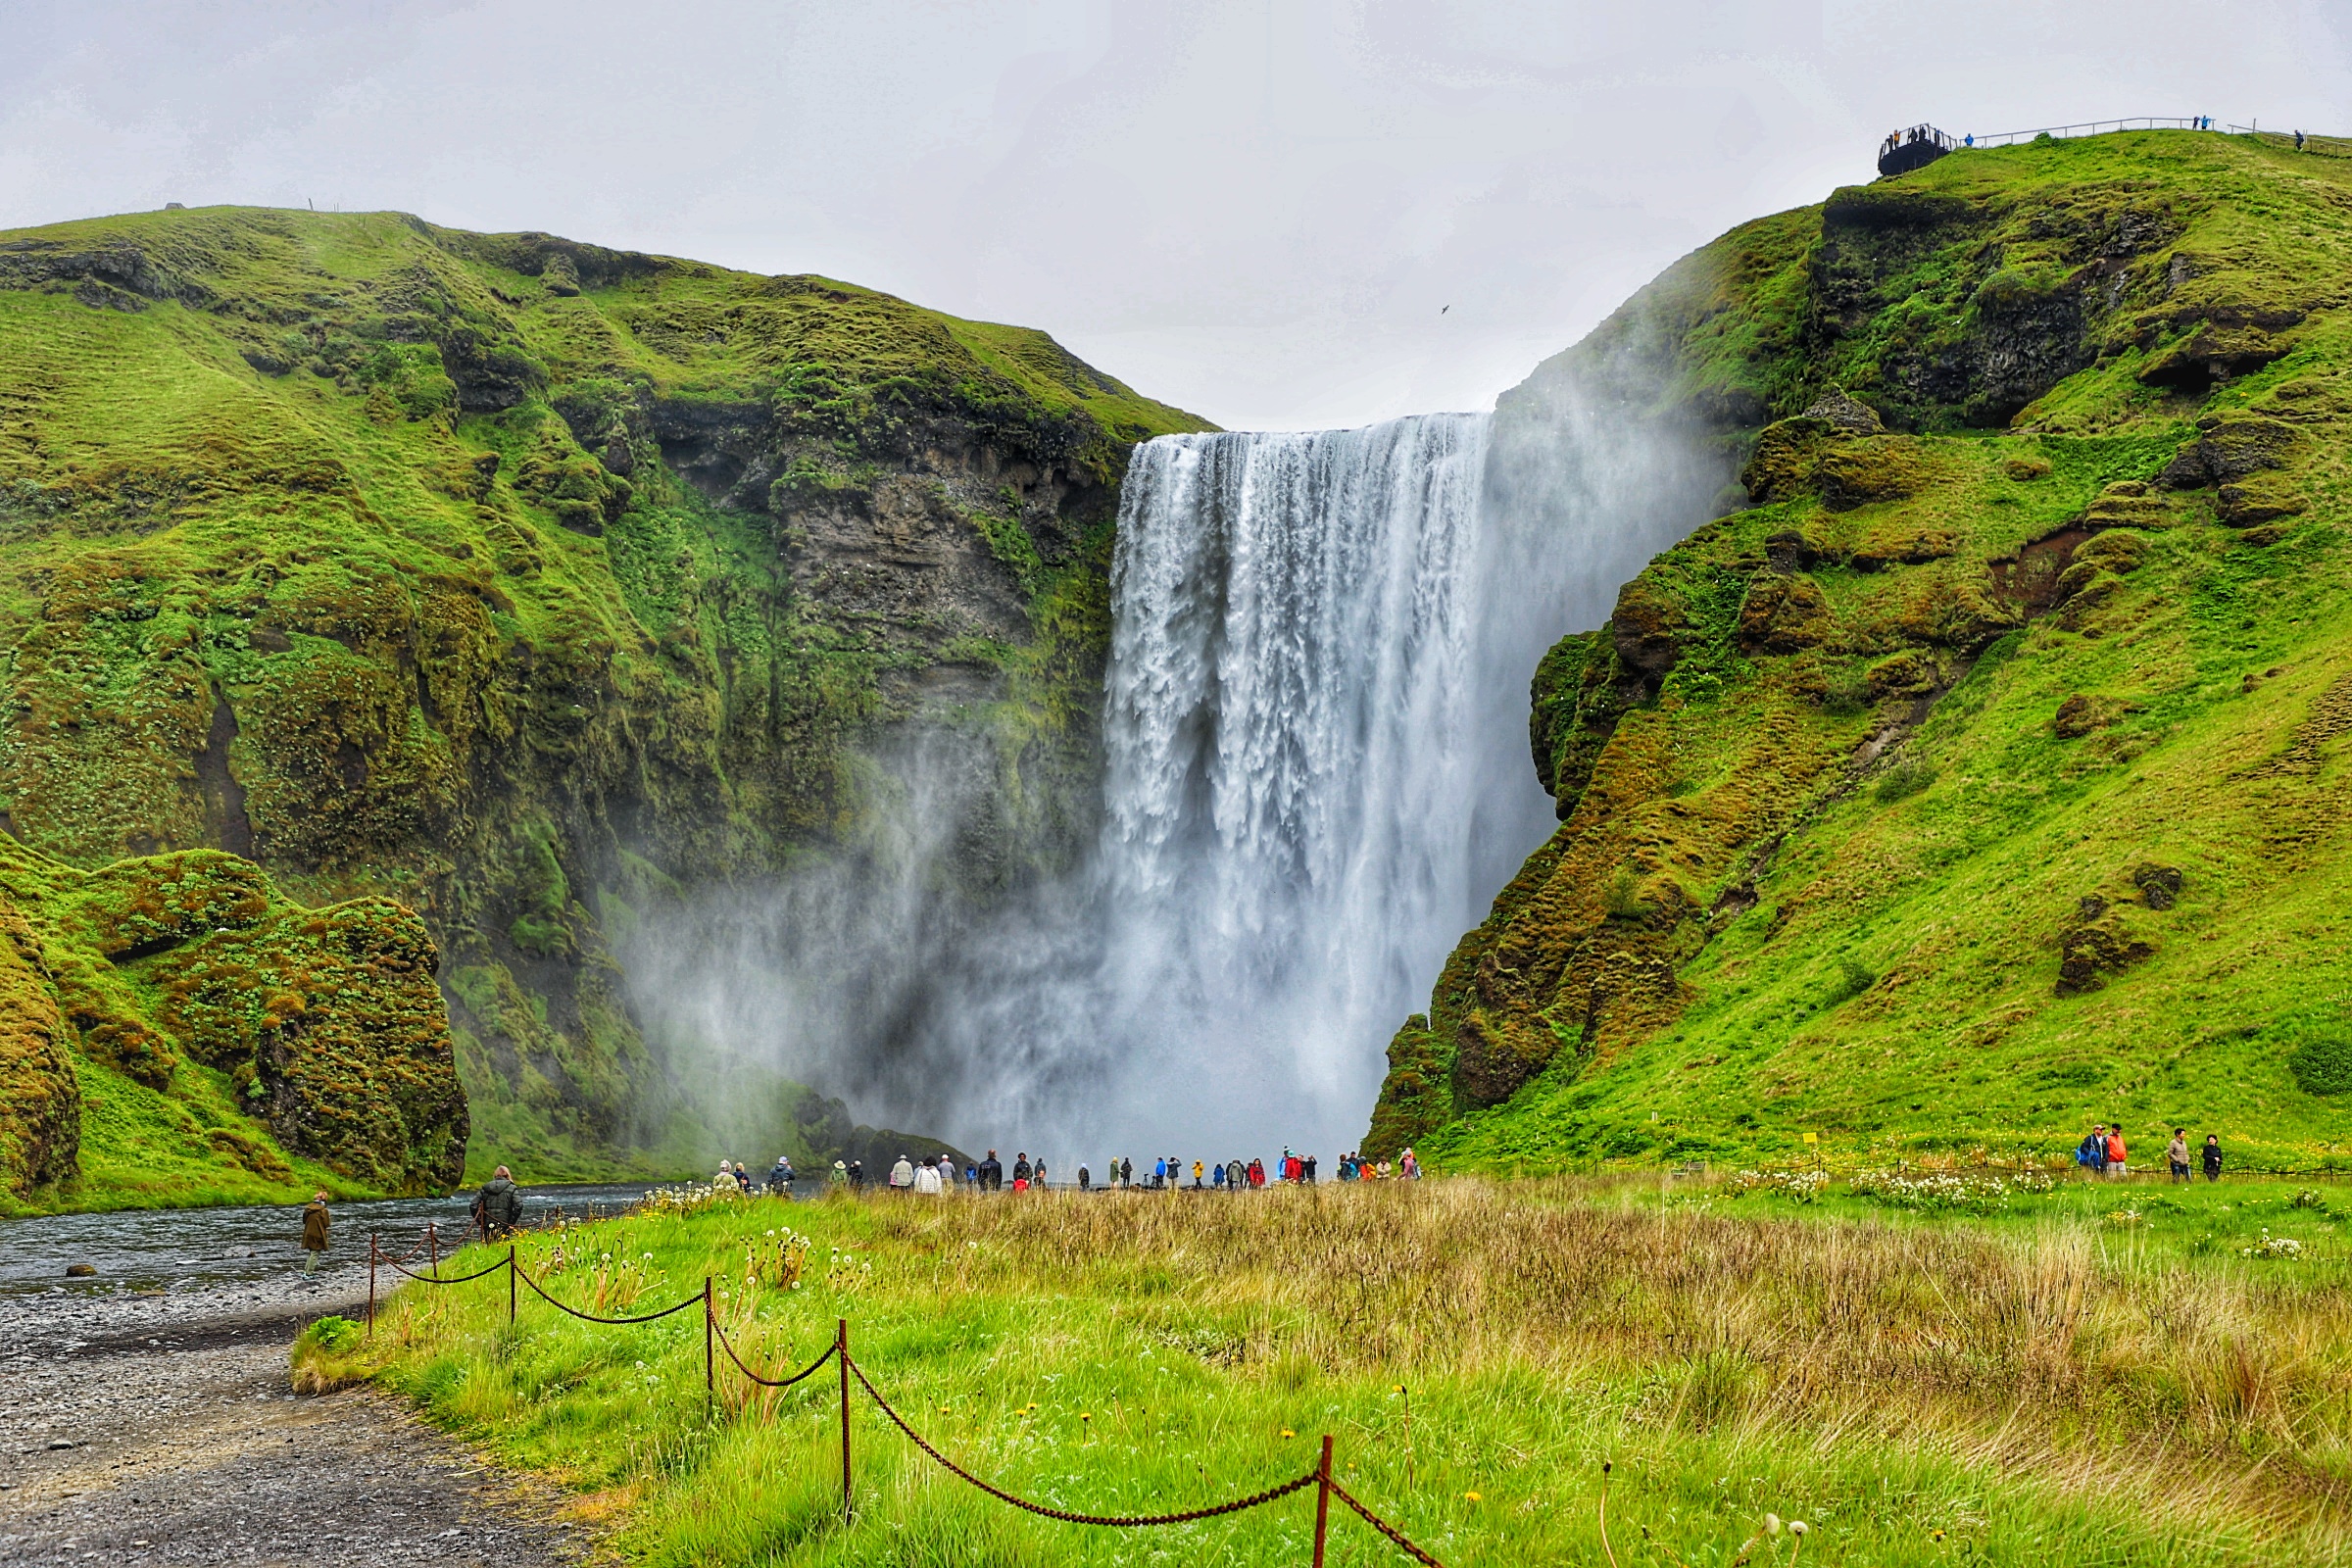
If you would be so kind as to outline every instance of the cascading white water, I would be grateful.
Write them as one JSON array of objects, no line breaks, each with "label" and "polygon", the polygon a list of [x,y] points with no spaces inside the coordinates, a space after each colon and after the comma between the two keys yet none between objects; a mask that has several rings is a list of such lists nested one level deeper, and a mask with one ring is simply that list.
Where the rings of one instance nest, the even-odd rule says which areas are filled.
[{"label": "cascading white water", "polygon": [[1553,824],[1526,751],[1527,679],[1553,638],[1604,620],[1618,585],[1712,511],[1724,478],[1721,459],[1551,366],[1504,400],[1496,416],[1424,416],[1350,431],[1166,436],[1136,448],[1121,492],[1105,702],[1102,828],[1091,861],[1065,878],[993,903],[954,895],[957,822],[987,805],[965,734],[935,726],[875,760],[875,812],[858,853],[825,858],[771,886],[714,892],[629,945],[632,1003],[671,1058],[722,1079],[729,1062],[758,1062],[848,1097],[859,1119],[929,1131],[972,1148],[1051,1149],[1063,1172],[1112,1152],[1264,1153],[1286,1141],[1333,1155],[1363,1136],[1395,1027],[1425,1004],[1447,951]]},{"label": "cascading white water", "polygon": [[1114,615],[1103,725],[1107,765],[1102,864],[1113,1010],[1137,1034],[1213,1043],[1215,1068],[1193,1089],[1223,1121],[1286,1122],[1295,1136],[1348,1137],[1329,1121],[1359,1122],[1379,1085],[1381,1043],[1417,1006],[1471,908],[1470,853],[1477,749],[1471,742],[1481,486],[1489,419],[1480,415],[1411,417],[1353,431],[1169,436],[1137,449],[1125,479],[1112,577]]}]

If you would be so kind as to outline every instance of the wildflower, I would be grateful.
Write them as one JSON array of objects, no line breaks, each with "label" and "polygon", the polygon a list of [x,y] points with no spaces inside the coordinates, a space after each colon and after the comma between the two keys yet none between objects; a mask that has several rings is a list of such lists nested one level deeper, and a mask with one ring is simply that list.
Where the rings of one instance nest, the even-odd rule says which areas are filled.
[{"label": "wildflower", "polygon": [[1764,1517],[1764,1528],[1767,1534],[1776,1535],[1780,1533],[1782,1528],[1782,1523],[1777,1514],[1768,1512]]},{"label": "wildflower", "polygon": [[1793,1536],[1801,1538],[1808,1533],[1809,1527],[1804,1521],[1796,1520],[1790,1522],[1788,1526],[1789,1533]]},{"label": "wildflower", "polygon": [[1081,1411],[1078,1418],[1083,1422],[1091,1422],[1091,1412],[1087,1412]]},{"label": "wildflower", "polygon": [[1295,1438],[1296,1434],[1292,1429],[1286,1428],[1280,1430],[1280,1438],[1287,1440]]},{"label": "wildflower", "polygon": [[1476,1491],[1469,1491],[1464,1494],[1465,1500],[1474,1504],[1482,1501],[1482,1494]]}]

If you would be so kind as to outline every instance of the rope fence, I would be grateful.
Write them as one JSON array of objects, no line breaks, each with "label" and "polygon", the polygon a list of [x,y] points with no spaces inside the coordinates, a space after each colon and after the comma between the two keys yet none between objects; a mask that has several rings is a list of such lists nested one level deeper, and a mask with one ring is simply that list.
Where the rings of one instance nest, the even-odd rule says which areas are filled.
[{"label": "rope fence", "polygon": [[[383,1251],[378,1236],[370,1234],[367,1331],[373,1334],[379,1262],[421,1285],[448,1286],[477,1281],[504,1270],[509,1283],[509,1327],[518,1320],[517,1282],[575,1320],[613,1326],[639,1325],[665,1319],[700,1304],[704,1319],[707,1400],[715,1400],[715,1354],[718,1349],[749,1383],[767,1390],[789,1390],[831,1363],[838,1365],[844,1523],[855,1520],[855,1493],[851,1444],[852,1379],[889,1422],[919,1450],[961,1482],[1011,1507],[1058,1522],[1118,1529],[1170,1527],[1242,1513],[1314,1488],[1317,1494],[1312,1561],[1316,1568],[1325,1564],[1330,1500],[1335,1496],[1407,1556],[1428,1568],[1444,1568],[1440,1561],[1343,1489],[1332,1477],[1333,1437],[1324,1434],[1317,1467],[1281,1484],[1216,1504],[1170,1513],[1134,1516],[1096,1515],[1053,1507],[1003,1490],[956,1463],[921,1434],[890,1403],[850,1351],[850,1321],[838,1318],[835,1341],[806,1367],[784,1378],[771,1378],[749,1366],[733,1345],[715,1314],[714,1276],[707,1276],[700,1291],[659,1310],[637,1315],[605,1316],[583,1311],[559,1300],[521,1267],[515,1246],[487,1267],[461,1276],[443,1277],[438,1274],[438,1242],[428,1224],[426,1237],[399,1259]],[[434,1254],[432,1272],[418,1273],[404,1266],[421,1249]]]}]

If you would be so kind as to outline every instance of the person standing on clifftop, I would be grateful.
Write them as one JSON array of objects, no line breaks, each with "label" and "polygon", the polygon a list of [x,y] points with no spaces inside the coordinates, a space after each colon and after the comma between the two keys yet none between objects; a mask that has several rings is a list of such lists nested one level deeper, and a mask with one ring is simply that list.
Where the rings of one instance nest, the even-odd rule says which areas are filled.
[{"label": "person standing on clifftop", "polygon": [[307,1276],[315,1275],[319,1257],[329,1249],[330,1216],[327,1205],[327,1194],[322,1190],[317,1190],[312,1201],[304,1206],[302,1245],[305,1254],[303,1273]]}]

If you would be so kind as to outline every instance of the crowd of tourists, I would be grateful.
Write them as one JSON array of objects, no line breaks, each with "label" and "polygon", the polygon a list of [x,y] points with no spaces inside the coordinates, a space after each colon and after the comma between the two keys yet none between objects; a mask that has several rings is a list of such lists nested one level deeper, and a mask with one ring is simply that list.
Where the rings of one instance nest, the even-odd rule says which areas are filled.
[{"label": "crowd of tourists", "polygon": [[[1100,1175],[1083,1161],[1063,1185],[1081,1192],[1135,1190],[1240,1193],[1274,1186],[1315,1186],[1323,1179],[1318,1157],[1285,1149],[1277,1159],[1184,1160],[1171,1156],[1155,1157],[1150,1167],[1139,1167],[1129,1155],[1108,1160]],[[1008,1167],[993,1148],[981,1158],[958,1167],[953,1154],[900,1155],[877,1183],[871,1183],[860,1159],[836,1159],[822,1177],[825,1190],[861,1191],[874,1184],[890,1192],[931,1197],[955,1193],[1031,1192],[1049,1187],[1052,1175],[1047,1158],[1019,1151]],[[741,1161],[721,1161],[710,1183],[719,1195],[799,1196],[799,1176],[788,1155],[780,1155],[762,1180],[755,1177]],[[1422,1171],[1415,1153],[1408,1146],[1395,1161],[1370,1159],[1353,1151],[1342,1156],[1330,1176],[1342,1183],[1420,1179]]]}]

